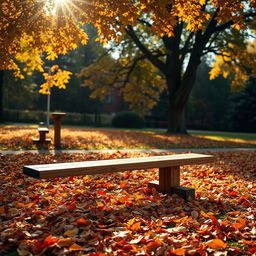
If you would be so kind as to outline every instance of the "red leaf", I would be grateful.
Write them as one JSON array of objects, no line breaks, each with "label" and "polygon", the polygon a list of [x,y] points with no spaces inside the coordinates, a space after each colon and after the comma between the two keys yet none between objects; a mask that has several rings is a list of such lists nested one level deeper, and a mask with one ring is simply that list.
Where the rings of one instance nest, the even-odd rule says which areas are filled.
[{"label": "red leaf", "polygon": [[48,235],[50,236],[46,237],[43,243],[43,247],[47,247],[57,242],[58,240],[58,238],[52,236],[52,235]]},{"label": "red leaf", "polygon": [[251,253],[255,253],[256,251],[256,247],[252,247],[254,248],[250,248],[248,251]]},{"label": "red leaf", "polygon": [[211,216],[210,217],[214,224],[215,222],[215,224],[219,222],[218,221],[216,218],[217,217]]},{"label": "red leaf", "polygon": [[229,193],[229,196],[237,196],[239,193],[235,191],[233,191]]}]

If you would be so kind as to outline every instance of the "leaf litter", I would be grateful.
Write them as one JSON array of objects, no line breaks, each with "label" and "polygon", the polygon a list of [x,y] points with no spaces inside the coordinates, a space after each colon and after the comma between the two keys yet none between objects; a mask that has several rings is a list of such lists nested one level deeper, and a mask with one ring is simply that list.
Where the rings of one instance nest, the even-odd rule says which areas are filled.
[{"label": "leaf litter", "polygon": [[117,151],[111,154],[104,153],[78,154],[37,154],[25,153],[17,155],[0,155],[0,255],[7,255],[12,250],[16,250],[17,254],[22,256],[31,255],[88,255],[92,256],[115,255],[226,255],[256,255],[256,226],[255,222],[256,210],[256,151],[213,153],[216,157],[216,163],[181,167],[181,185],[196,188],[196,200],[187,202],[175,195],[164,195],[146,187],[149,181],[157,179],[157,169],[124,172],[98,175],[37,180],[22,174],[23,165],[35,164],[135,157],[149,155],[140,153],[122,153]]},{"label": "leaf litter", "polygon": [[[87,128],[82,129],[74,128],[62,128],[61,132],[62,140],[62,147],[68,149],[113,149],[136,148],[195,148],[202,147],[206,148],[215,147],[255,147],[256,143],[256,140],[239,141],[233,140],[219,141],[212,138],[208,138],[197,135],[169,135],[161,133],[156,133],[144,131],[138,131],[102,129],[91,129]],[[38,132],[36,128],[0,128],[0,135],[1,139],[0,144],[0,149],[5,150],[24,149],[34,149],[36,145],[33,145],[32,138],[38,138]],[[47,137],[54,141],[54,134],[53,129],[50,129]],[[48,148],[53,149],[52,143]]]}]

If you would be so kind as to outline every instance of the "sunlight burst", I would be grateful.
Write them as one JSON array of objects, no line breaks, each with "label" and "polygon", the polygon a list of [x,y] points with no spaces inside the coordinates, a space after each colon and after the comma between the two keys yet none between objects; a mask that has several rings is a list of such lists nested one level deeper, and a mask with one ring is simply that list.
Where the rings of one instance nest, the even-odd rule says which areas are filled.
[{"label": "sunlight burst", "polygon": [[69,0],[55,0],[55,5],[57,6],[62,4],[66,4]]}]

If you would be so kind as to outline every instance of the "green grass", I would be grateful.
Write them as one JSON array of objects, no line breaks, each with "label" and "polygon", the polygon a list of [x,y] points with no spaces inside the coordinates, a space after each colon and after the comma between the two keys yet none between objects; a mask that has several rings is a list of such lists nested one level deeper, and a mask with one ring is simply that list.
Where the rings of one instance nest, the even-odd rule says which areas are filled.
[{"label": "green grass", "polygon": [[190,130],[189,133],[195,135],[206,136],[215,137],[219,137],[225,139],[225,138],[229,139],[233,139],[250,140],[256,140],[256,133],[246,133],[230,132],[212,131],[204,131]]}]

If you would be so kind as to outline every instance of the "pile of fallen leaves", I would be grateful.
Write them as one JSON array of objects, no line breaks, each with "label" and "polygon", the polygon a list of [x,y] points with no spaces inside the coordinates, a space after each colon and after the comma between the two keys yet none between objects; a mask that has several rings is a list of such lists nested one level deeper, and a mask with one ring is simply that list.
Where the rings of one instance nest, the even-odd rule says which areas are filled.
[{"label": "pile of fallen leaves", "polygon": [[196,188],[196,200],[186,202],[175,195],[164,195],[148,188],[146,183],[157,178],[157,173],[156,169],[90,176],[59,178],[44,180],[38,180],[22,175],[22,166],[32,164],[63,162],[145,156],[140,153],[122,153],[118,152],[111,154],[44,154],[40,155],[27,153],[16,155],[0,155],[0,255],[7,255],[35,255],[88,255],[92,256],[117,255],[210,255],[218,256],[225,255],[256,255],[256,225],[255,221],[256,211],[256,152],[250,151],[215,153],[216,162],[208,165],[188,166],[181,168],[181,181],[183,186]]},{"label": "pile of fallen leaves", "polygon": [[[193,148],[202,147],[206,148],[215,147],[251,147],[256,145],[256,141],[249,141],[243,142],[226,140],[228,141],[219,141],[209,138],[202,138],[201,136],[193,135],[178,135],[157,134],[152,132],[103,129],[93,130],[95,129],[86,129],[64,128],[61,131],[61,140],[62,148],[73,149],[112,149],[135,148]],[[27,149],[36,148],[31,139],[40,137],[36,128],[0,128],[0,149],[4,150],[13,149]],[[53,142],[54,134],[53,129],[50,129],[49,135],[47,135]],[[50,145],[50,149],[52,149],[54,145]]]}]

